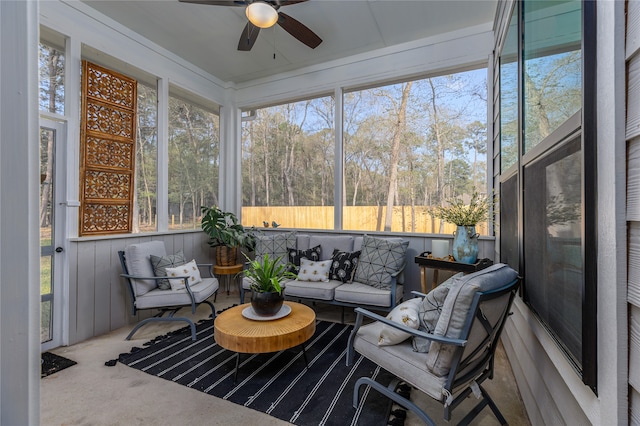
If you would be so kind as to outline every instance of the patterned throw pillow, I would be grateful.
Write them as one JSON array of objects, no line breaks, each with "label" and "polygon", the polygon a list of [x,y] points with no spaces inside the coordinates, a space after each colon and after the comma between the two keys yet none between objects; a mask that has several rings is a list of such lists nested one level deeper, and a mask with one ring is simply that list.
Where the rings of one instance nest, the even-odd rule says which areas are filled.
[{"label": "patterned throw pillow", "polygon": [[319,261],[313,261],[303,258],[300,262],[300,268],[298,274],[297,280],[300,281],[321,282],[325,282],[329,281],[329,269],[331,265],[331,260]]},{"label": "patterned throw pillow", "polygon": [[[158,256],[150,255],[150,259],[154,272],[154,276],[159,277],[167,276],[166,268],[172,268],[183,265],[187,262],[181,249],[174,255]],[[158,287],[163,290],[171,290],[171,285],[167,279],[163,279],[161,280],[157,280]]]},{"label": "patterned throw pillow", "polygon": [[280,263],[286,264],[288,261],[288,247],[292,247],[296,246],[296,232],[286,232],[284,233],[278,233],[260,234],[255,236],[256,245],[255,248],[255,260],[262,263],[263,254],[268,254],[270,259],[275,259],[280,258]]},{"label": "patterned throw pillow", "polygon": [[318,245],[314,247],[304,250],[298,250],[294,248],[289,248],[288,250],[289,262],[294,266],[294,270],[291,272],[297,273],[299,269],[301,259],[306,259],[315,261],[319,261],[321,258],[321,247],[322,246]]},{"label": "patterned throw pillow", "polygon": [[356,269],[361,251],[349,252],[342,251],[335,249],[332,256],[332,262],[329,274],[329,279],[339,281],[346,283],[351,281],[354,270]]},{"label": "patterned throw pillow", "polygon": [[[419,319],[418,310],[420,303],[420,298],[413,298],[404,302],[397,306],[385,317],[390,320],[404,325],[413,329],[418,329],[420,323]],[[386,346],[398,344],[412,336],[410,334],[393,327],[383,324],[380,331],[378,342],[378,346]]]},{"label": "patterned throw pillow", "polygon": [[[195,260],[193,260],[183,265],[173,268],[166,268],[167,277],[189,276],[188,281],[190,286],[198,283],[202,281],[200,273]],[[169,279],[171,290],[176,291],[185,289],[184,278],[175,279]]]},{"label": "patterned throw pillow", "polygon": [[[420,323],[419,330],[433,334],[450,288],[453,282],[465,274],[461,272],[454,275],[433,289],[423,298],[419,308],[419,315]],[[415,352],[427,353],[432,342],[427,339],[419,337],[414,337],[412,344]]]},{"label": "patterned throw pillow", "polygon": [[392,276],[401,270],[405,263],[406,252],[408,247],[409,241],[396,241],[384,238],[378,238],[364,235],[358,266],[355,271],[354,281],[366,284],[384,290],[389,290],[391,286]]}]

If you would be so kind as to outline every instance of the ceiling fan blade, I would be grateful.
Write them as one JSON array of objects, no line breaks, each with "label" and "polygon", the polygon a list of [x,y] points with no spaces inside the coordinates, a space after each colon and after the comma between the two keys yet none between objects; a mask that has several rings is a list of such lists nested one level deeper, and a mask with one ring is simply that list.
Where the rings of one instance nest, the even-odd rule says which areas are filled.
[{"label": "ceiling fan blade", "polygon": [[297,20],[280,11],[277,23],[286,31],[301,42],[313,49],[315,49],[318,45],[322,43],[322,39],[306,26]]},{"label": "ceiling fan blade", "polygon": [[309,0],[262,0],[265,1],[271,4],[275,7],[284,6],[300,3],[308,1]]},{"label": "ceiling fan blade", "polygon": [[238,50],[243,51],[250,51],[255,43],[259,33],[260,29],[259,27],[255,26],[250,22],[247,22],[246,26],[245,26],[238,43]]},{"label": "ceiling fan blade", "polygon": [[208,5],[229,6],[245,6],[250,2],[246,0],[179,0],[179,2],[198,4]]}]

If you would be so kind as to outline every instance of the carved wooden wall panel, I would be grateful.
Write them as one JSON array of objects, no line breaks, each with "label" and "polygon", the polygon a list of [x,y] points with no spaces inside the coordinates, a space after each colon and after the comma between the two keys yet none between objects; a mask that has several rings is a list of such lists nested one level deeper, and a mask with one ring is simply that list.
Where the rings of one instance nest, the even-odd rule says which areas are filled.
[{"label": "carved wooden wall panel", "polygon": [[81,207],[79,236],[124,233],[131,233],[134,192],[135,149],[136,145],[136,113],[137,85],[136,80],[83,60],[80,183],[80,195]]}]

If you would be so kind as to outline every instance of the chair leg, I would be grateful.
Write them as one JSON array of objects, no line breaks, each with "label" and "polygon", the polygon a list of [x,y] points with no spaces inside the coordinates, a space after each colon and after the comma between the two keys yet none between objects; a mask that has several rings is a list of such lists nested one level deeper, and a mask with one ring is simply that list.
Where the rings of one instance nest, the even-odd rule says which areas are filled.
[{"label": "chair leg", "polygon": [[130,340],[137,330],[144,325],[150,322],[165,321],[183,321],[188,323],[190,327],[192,340],[195,341],[196,339],[196,330],[195,325],[189,318],[181,317],[175,317],[171,316],[169,317],[154,317],[148,318],[138,323],[129,334],[126,338],[126,340]]},{"label": "chair leg", "polygon": [[469,425],[474,418],[485,408],[483,407],[489,406],[492,411],[501,425],[506,425],[508,424],[506,420],[500,411],[495,403],[483,387],[479,386],[480,390],[482,394],[483,398],[457,425]]},{"label": "chair leg", "polygon": [[388,398],[407,409],[413,412],[426,424],[430,426],[435,426],[436,424],[425,412],[412,402],[401,396],[392,389],[388,388],[368,377],[360,377],[354,386],[353,407],[357,409],[359,401],[359,388],[364,385],[369,386]]},{"label": "chair leg", "polygon": [[[207,300],[203,301],[202,303],[208,304],[212,311],[211,318],[214,319],[215,319],[216,315],[215,308],[213,304]],[[214,300],[215,302],[215,299]]]}]

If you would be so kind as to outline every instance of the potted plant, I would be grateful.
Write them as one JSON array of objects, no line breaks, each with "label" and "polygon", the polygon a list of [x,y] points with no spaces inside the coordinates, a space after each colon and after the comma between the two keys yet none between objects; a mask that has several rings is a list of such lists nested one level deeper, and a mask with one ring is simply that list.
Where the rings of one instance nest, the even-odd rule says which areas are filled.
[{"label": "potted plant", "polygon": [[454,234],[454,238],[452,254],[455,260],[462,263],[467,263],[471,264],[476,262],[478,253],[478,233],[476,233],[476,225],[480,222],[489,220],[489,211],[494,205],[494,201],[492,197],[479,194],[475,189],[468,204],[463,201],[461,196],[447,201],[445,205],[432,208],[430,211],[433,216],[447,222],[455,224],[457,228]]},{"label": "potted plant", "polygon": [[239,222],[234,213],[223,211],[216,206],[211,207],[201,207],[202,216],[201,225],[202,229],[209,237],[209,245],[216,248],[216,264],[222,266],[230,266],[237,264],[238,254],[238,249],[243,248],[252,251],[255,245],[255,241],[252,233],[246,229]]},{"label": "potted plant", "polygon": [[244,276],[251,280],[251,289],[252,293],[251,304],[254,311],[257,315],[264,316],[272,316],[278,313],[282,306],[284,299],[282,291],[281,281],[288,278],[296,279],[296,275],[289,271],[288,265],[280,262],[280,257],[273,259],[268,256],[268,254],[264,254],[261,258],[252,260],[247,257],[248,265],[244,272]]}]

